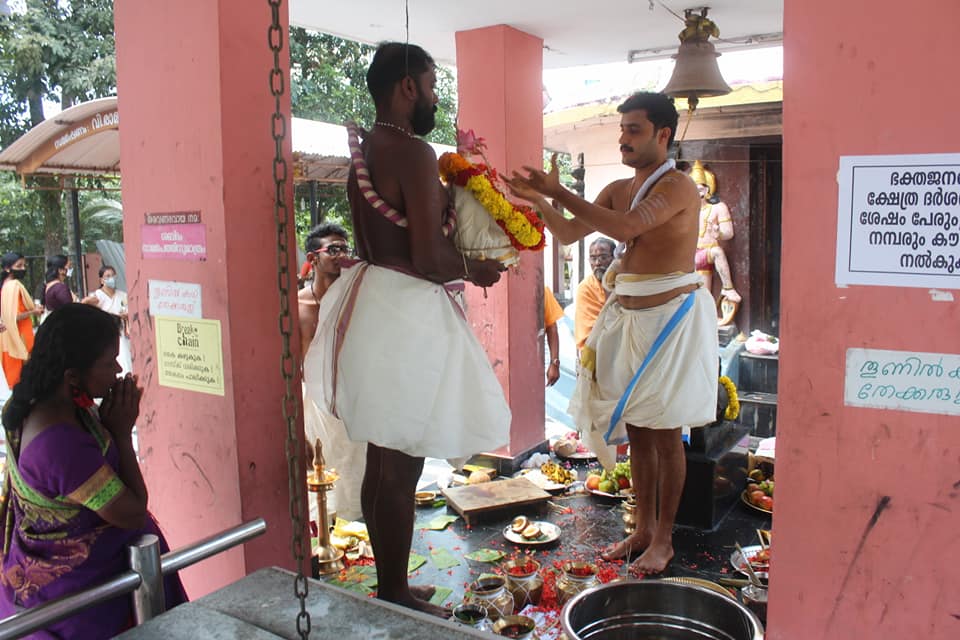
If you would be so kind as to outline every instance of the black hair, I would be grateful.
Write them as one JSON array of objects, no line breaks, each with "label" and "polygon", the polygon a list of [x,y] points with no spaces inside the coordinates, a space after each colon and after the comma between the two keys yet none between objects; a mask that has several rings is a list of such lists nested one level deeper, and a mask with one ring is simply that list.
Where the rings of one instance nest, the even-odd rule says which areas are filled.
[{"label": "black hair", "polygon": [[33,349],[22,370],[20,381],[13,388],[12,395],[3,410],[2,423],[7,431],[18,431],[36,403],[45,401],[56,393],[63,383],[64,374],[69,369],[84,371],[89,369],[118,339],[117,327],[111,315],[93,306],[79,303],[71,303],[52,312],[40,326],[37,332]]},{"label": "black hair", "polygon": [[327,221],[313,228],[308,235],[305,241],[305,252],[309,253],[321,248],[321,240],[325,237],[335,235],[347,239],[348,235],[345,229],[341,225]]},{"label": "black hair", "polygon": [[0,284],[2,284],[10,274],[10,269],[16,262],[24,257],[23,255],[16,252],[6,252],[0,259],[0,266],[3,270],[0,274]]},{"label": "black hair", "polygon": [[100,268],[98,274],[99,278],[103,278],[105,273],[109,270],[114,272],[116,275],[116,269],[109,265],[104,264]]},{"label": "black hair", "polygon": [[637,110],[645,110],[647,119],[654,125],[655,131],[668,126],[671,131],[667,146],[668,148],[673,144],[677,128],[679,117],[672,98],[661,93],[645,92],[637,92],[632,95],[616,108],[621,114]]},{"label": "black hair", "polygon": [[415,78],[435,67],[434,60],[425,50],[418,46],[399,42],[384,42],[379,45],[374,55],[366,74],[366,84],[376,106],[384,104],[396,83],[408,76]]},{"label": "black hair", "polygon": [[616,243],[612,239],[605,237],[599,237],[589,244],[590,248],[599,244],[607,246],[610,250],[612,256],[616,249]]},{"label": "black hair", "polygon": [[68,260],[67,256],[60,254],[47,257],[46,263],[45,284],[59,278],[58,271],[66,267]]}]

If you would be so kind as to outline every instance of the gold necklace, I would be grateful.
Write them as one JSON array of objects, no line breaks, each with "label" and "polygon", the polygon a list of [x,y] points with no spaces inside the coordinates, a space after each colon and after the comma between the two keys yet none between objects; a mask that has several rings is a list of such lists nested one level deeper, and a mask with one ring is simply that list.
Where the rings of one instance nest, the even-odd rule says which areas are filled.
[{"label": "gold necklace", "polygon": [[378,120],[374,122],[374,125],[392,129],[404,134],[409,137],[413,138],[416,137],[405,129],[395,124]]}]

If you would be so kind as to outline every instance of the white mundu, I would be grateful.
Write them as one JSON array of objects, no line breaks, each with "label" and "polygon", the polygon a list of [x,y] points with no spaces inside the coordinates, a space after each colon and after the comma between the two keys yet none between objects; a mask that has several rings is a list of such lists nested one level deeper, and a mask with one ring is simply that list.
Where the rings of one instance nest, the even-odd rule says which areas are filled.
[{"label": "white mundu", "polygon": [[[605,466],[612,466],[616,459],[610,445],[626,442],[626,424],[649,428],[695,427],[711,423],[715,418],[718,383],[718,354],[715,310],[713,298],[703,286],[690,293],[680,295],[657,307],[635,310],[625,308],[616,301],[617,295],[649,295],[701,282],[699,274],[695,273],[650,276],[635,274],[617,274],[607,271],[611,280],[615,280],[614,291],[603,308],[581,354],[581,368],[568,410],[578,425],[583,425],[584,439]],[[692,306],[668,335],[641,375],[626,403],[620,420],[615,425],[610,424],[616,406],[659,335],[688,296],[693,296]]]},{"label": "white mundu", "polygon": [[[507,443],[512,415],[484,350],[467,323],[462,310],[447,287],[394,270],[362,262],[345,269],[320,301],[320,324],[304,364],[304,373],[310,396],[324,401],[329,412],[341,418],[352,441],[369,442],[413,456],[459,458],[497,449]],[[311,355],[318,345],[317,358]]]}]

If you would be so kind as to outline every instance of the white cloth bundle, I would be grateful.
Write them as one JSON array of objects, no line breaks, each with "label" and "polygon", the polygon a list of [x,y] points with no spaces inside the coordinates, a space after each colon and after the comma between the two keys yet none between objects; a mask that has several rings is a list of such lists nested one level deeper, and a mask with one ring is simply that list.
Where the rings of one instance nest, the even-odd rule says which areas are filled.
[{"label": "white cloth bundle", "polygon": [[514,248],[505,232],[497,223],[492,216],[470,192],[467,188],[451,184],[457,216],[457,224],[455,230],[454,241],[458,249],[468,257],[476,259],[497,259],[506,266],[513,266],[519,263],[519,252]]}]

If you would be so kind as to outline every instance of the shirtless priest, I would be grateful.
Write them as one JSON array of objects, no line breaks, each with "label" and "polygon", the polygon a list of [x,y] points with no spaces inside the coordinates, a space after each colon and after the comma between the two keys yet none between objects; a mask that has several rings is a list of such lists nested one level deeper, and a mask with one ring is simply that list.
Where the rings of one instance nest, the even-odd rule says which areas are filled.
[{"label": "shirtless priest", "polygon": [[342,419],[351,440],[369,443],[360,501],[376,559],[379,598],[441,616],[450,614],[426,601],[433,590],[408,586],[407,571],[414,521],[414,493],[426,457],[459,458],[498,448],[507,442],[511,415],[488,358],[469,327],[455,298],[465,279],[485,288],[500,280],[500,262],[469,259],[458,252],[449,233],[456,220],[439,179],[436,153],[419,137],[434,129],[436,103],[434,62],[422,48],[397,42],[379,45],[366,75],[378,117],[360,146],[358,129],[349,126],[352,165],[347,187],[360,263],[345,268],[320,301],[320,325],[312,350],[320,341],[320,361],[308,356],[304,369],[308,387],[317,384],[328,408]]},{"label": "shirtless priest", "polygon": [[[635,170],[634,177],[610,182],[592,205],[561,186],[555,164],[549,173],[525,166],[526,176],[514,172],[511,187],[515,195],[532,201],[559,242],[567,245],[595,231],[627,244],[624,256],[605,273],[604,282],[615,298],[604,307],[580,355],[580,372],[569,410],[577,425],[585,425],[584,437],[607,467],[616,462],[610,445],[630,442],[632,481],[638,504],[636,533],[602,551],[606,559],[638,557],[630,567],[636,575],[662,572],[673,557],[672,531],[685,479],[685,458],[680,427],[705,425],[715,419],[718,350],[714,301],[694,269],[700,202],[696,185],[667,158],[679,118],[671,100],[662,94],[637,93],[621,104],[620,147],[623,163]],[[553,198],[575,216],[567,219],[547,202]]]}]

